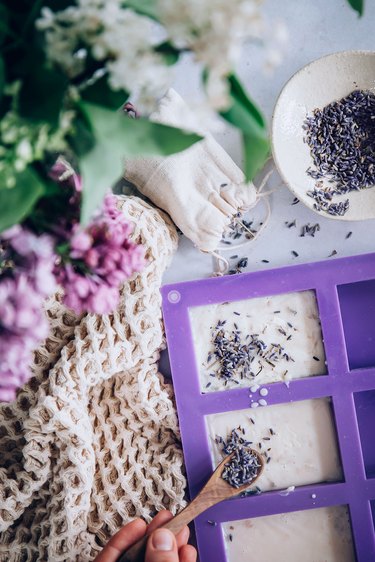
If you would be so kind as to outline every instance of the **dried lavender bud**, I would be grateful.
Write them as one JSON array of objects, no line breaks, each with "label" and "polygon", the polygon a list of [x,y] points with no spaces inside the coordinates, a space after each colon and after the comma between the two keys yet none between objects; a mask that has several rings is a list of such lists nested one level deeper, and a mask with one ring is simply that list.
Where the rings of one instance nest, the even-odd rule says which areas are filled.
[{"label": "dried lavender bud", "polygon": [[237,268],[246,268],[248,264],[248,258],[246,257],[240,259],[237,265]]},{"label": "dried lavender bud", "polygon": [[[332,197],[370,187],[375,184],[375,94],[369,91],[355,90],[347,96],[338,101],[333,102],[322,109],[314,110],[313,115],[306,118],[303,128],[306,132],[305,141],[309,145],[314,167],[308,168],[307,172],[309,176],[317,180],[316,187],[307,194],[315,200],[314,208],[319,211],[324,211],[333,216],[343,216],[349,208],[349,199],[336,203],[331,203]],[[326,179],[330,185],[329,187],[323,185],[322,177]]]},{"label": "dried lavender bud", "polygon": [[310,225],[310,223],[308,223],[301,228],[301,232],[300,236],[303,237],[306,235],[310,235],[310,236],[314,237],[316,232],[319,231],[320,231],[320,227],[319,223],[313,224],[315,225]]},{"label": "dried lavender bud", "polygon": [[[239,380],[246,379],[255,379],[262,369],[262,363],[266,362],[274,367],[277,362],[283,359],[287,361],[294,361],[292,357],[286,353],[284,347],[278,343],[273,343],[267,344],[260,338],[258,334],[248,334],[244,336],[236,323],[233,323],[234,330],[229,331],[224,329],[225,321],[219,321],[216,325],[212,333],[212,341],[213,349],[208,353],[207,360],[207,367],[211,369],[215,365],[217,365],[216,376],[226,382],[230,380],[234,383],[238,384]],[[281,327],[279,330],[284,337],[288,334]],[[259,369],[254,368],[253,363],[255,359]]]},{"label": "dried lavender bud", "polygon": [[285,221],[285,225],[289,228],[296,227],[296,219],[295,219],[291,222]]},{"label": "dried lavender bud", "polygon": [[243,447],[240,447],[234,451],[233,456],[228,463],[225,464],[222,474],[222,478],[232,486],[238,488],[246,484],[250,484],[257,476],[261,467],[257,455],[250,450]]},{"label": "dried lavender bud", "polygon": [[242,238],[247,239],[251,239],[255,237],[257,230],[253,225],[254,221],[248,221],[242,218],[241,212],[232,218],[227,230],[222,239],[222,243],[227,244],[231,244],[233,240],[238,240]]}]

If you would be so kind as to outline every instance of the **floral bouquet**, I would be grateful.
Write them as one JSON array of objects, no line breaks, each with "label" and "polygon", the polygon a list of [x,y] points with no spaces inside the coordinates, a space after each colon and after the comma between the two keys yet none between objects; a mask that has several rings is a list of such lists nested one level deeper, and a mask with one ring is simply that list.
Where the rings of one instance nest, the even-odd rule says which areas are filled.
[{"label": "floral bouquet", "polygon": [[[241,131],[243,143],[246,178],[251,180],[268,156],[269,144],[264,117],[247,94],[233,71],[244,39],[263,43],[266,64],[278,62],[280,43],[286,39],[283,27],[269,26],[262,16],[262,0],[94,0],[0,0],[0,400],[12,400],[18,387],[29,378],[33,352],[47,335],[48,323],[43,311],[43,301],[60,287],[64,292],[64,303],[76,312],[108,313],[116,307],[121,283],[144,264],[143,250],[129,239],[132,229],[116,206],[116,199],[107,192],[122,173],[122,158],[143,155],[168,155],[184,150],[201,139],[200,135],[157,123],[147,118],[172,82],[175,68],[182,57],[191,56],[200,69],[205,101],[201,107],[202,115],[216,115]],[[123,109],[130,98],[145,117],[130,118]],[[349,0],[355,9],[361,12],[363,0]]]}]

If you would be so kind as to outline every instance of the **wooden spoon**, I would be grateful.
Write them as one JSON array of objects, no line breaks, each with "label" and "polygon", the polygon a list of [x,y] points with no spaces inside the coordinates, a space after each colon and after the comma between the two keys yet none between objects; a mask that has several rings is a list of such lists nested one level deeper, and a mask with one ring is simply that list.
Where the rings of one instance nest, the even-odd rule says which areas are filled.
[{"label": "wooden spoon", "polygon": [[[168,529],[176,535],[181,531],[184,526],[190,523],[193,519],[212,506],[224,500],[239,494],[254,484],[263,472],[264,466],[264,459],[258,451],[251,449],[250,450],[257,458],[259,465],[258,473],[253,480],[237,488],[233,487],[221,477],[225,464],[229,462],[233,456],[234,452],[224,458],[215,470],[208,481],[193,501],[189,504],[176,516],[161,527]],[[148,537],[147,533],[143,538],[136,543],[122,555],[120,557],[117,562],[144,562],[144,559]]]}]

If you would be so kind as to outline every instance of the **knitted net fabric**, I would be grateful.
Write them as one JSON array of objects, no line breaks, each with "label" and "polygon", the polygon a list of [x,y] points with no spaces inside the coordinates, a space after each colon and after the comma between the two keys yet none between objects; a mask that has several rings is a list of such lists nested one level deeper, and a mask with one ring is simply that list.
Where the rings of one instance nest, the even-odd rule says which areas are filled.
[{"label": "knitted net fabric", "polygon": [[177,232],[167,217],[137,198],[119,198],[124,214],[135,224],[133,239],[143,244],[146,250],[147,264],[143,271],[132,278],[122,288],[120,305],[114,314],[102,316],[91,314],[77,316],[62,307],[60,295],[52,299],[45,305],[51,324],[51,335],[35,356],[34,377],[19,393],[15,403],[0,406],[0,561],[84,561],[93,559],[111,535],[134,516],[141,516],[148,520],[164,506],[174,512],[183,505],[185,482],[177,421],[171,388],[158,372],[159,351],[164,345],[159,289],[163,273],[177,245]]}]

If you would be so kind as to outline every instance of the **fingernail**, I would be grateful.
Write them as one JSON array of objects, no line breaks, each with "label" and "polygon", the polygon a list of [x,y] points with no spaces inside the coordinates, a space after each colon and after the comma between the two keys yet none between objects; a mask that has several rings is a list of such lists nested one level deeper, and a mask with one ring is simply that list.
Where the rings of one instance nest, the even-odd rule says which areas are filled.
[{"label": "fingernail", "polygon": [[164,529],[160,529],[155,531],[152,535],[152,544],[156,551],[169,551],[173,550],[174,542],[173,534],[169,531]]}]

